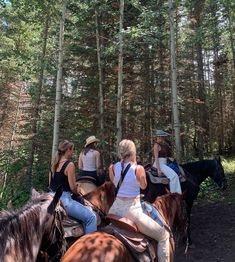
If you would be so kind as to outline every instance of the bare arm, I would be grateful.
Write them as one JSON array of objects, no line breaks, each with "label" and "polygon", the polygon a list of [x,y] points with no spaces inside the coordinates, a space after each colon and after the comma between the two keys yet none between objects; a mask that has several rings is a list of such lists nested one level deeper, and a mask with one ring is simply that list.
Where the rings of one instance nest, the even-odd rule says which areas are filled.
[{"label": "bare arm", "polygon": [[109,177],[112,182],[114,182],[114,166],[112,163],[109,167]]},{"label": "bare arm", "polygon": [[77,194],[77,187],[75,173],[75,166],[73,162],[70,162],[66,168],[65,171],[65,175],[69,176],[68,177],[69,184],[70,188],[73,193]]},{"label": "bare arm", "polygon": [[78,163],[78,167],[80,170],[84,170],[83,169],[82,154],[84,153],[81,152],[79,156]]},{"label": "bare arm", "polygon": [[136,171],[136,177],[141,189],[146,189],[147,185],[146,174],[143,166],[138,165]]},{"label": "bare arm", "polygon": [[96,165],[96,169],[98,172],[99,174],[101,170],[101,163],[100,156],[100,152],[96,151],[95,157]]},{"label": "bare arm", "polygon": [[154,149],[153,147],[154,151],[154,159],[156,166],[156,167],[158,171],[159,175],[161,175],[161,171],[159,161],[159,153],[160,147],[156,142],[154,145]]}]

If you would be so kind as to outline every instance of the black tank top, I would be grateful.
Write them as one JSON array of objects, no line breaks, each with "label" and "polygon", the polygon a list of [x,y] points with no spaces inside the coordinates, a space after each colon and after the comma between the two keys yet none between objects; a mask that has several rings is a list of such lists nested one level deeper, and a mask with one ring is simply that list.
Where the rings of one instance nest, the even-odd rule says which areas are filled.
[{"label": "black tank top", "polygon": [[164,157],[162,158],[172,157],[172,154],[170,146],[167,144],[162,144],[158,143],[156,144],[160,145],[161,149],[160,149],[158,157],[161,157],[159,158]]},{"label": "black tank top", "polygon": [[69,160],[65,162],[60,170],[61,171],[56,171],[51,177],[51,179],[50,188],[54,193],[61,184],[63,187],[63,191],[71,191],[68,180],[68,176],[66,176],[64,172],[66,168],[71,161],[69,161]]}]

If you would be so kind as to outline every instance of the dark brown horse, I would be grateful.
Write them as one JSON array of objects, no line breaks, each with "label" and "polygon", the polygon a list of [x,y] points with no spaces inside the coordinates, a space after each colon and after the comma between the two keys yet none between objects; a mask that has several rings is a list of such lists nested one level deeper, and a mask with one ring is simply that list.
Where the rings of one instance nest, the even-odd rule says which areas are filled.
[{"label": "dark brown horse", "polygon": [[[62,262],[85,262],[89,261],[106,262],[129,262],[136,261],[125,245],[118,239],[114,236],[110,234],[103,232],[95,232],[84,236],[77,240],[68,250],[65,254],[61,261]],[[175,226],[181,229],[185,228],[186,222],[186,212],[184,212],[183,199],[182,195],[176,193],[168,194],[157,198],[154,204],[172,229]],[[175,239],[171,238],[171,262],[173,261],[174,251],[174,240]]]},{"label": "dark brown horse", "polygon": [[59,205],[59,199],[62,193],[62,189],[60,187],[53,197],[49,194],[44,193],[40,194],[34,190],[32,192],[32,201],[20,209],[15,211],[2,211],[0,214],[0,262],[27,262],[42,261],[43,257],[41,254],[46,254],[47,261],[57,261],[63,254],[63,250],[65,250],[65,240],[63,237],[63,233],[62,220],[65,214],[65,210]]}]

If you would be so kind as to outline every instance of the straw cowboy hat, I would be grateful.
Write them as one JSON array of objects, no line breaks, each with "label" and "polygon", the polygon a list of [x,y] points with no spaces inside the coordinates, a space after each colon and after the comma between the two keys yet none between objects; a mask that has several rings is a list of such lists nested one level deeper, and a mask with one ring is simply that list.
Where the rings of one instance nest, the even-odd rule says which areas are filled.
[{"label": "straw cowboy hat", "polygon": [[87,138],[86,141],[85,147],[92,143],[101,141],[94,136],[91,136]]},{"label": "straw cowboy hat", "polygon": [[170,136],[170,134],[162,130],[157,130],[153,132],[153,135],[156,136]]}]

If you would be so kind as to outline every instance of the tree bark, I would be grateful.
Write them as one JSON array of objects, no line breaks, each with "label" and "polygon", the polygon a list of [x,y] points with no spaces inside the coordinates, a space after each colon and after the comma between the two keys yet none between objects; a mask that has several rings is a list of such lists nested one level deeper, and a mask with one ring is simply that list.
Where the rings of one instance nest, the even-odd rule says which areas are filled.
[{"label": "tree bark", "polygon": [[60,23],[60,33],[59,46],[58,65],[57,75],[56,88],[55,110],[54,119],[53,141],[52,150],[52,158],[53,158],[58,147],[59,135],[60,115],[61,100],[62,88],[62,71],[63,65],[64,45],[64,28],[66,12],[67,0],[63,0],[63,8],[62,15]]},{"label": "tree bark", "polygon": [[122,103],[123,83],[123,29],[124,9],[124,0],[120,0],[120,11],[119,30],[119,50],[118,69],[118,85],[117,104],[117,114],[116,118],[117,140],[117,154],[118,152],[118,147],[120,142],[122,138]]},{"label": "tree bark", "polygon": [[174,132],[175,141],[176,149],[176,158],[179,163],[181,160],[181,149],[180,132],[180,128],[179,113],[178,109],[177,82],[177,76],[176,59],[175,38],[174,16],[174,11],[173,4],[172,0],[168,0],[169,8],[169,12],[170,32],[170,43],[171,63],[171,79],[172,99],[172,103]]},{"label": "tree bark", "polygon": [[97,56],[98,66],[99,84],[99,108],[100,118],[99,116],[100,124],[100,131],[101,139],[103,139],[104,133],[104,106],[103,87],[103,75],[102,71],[101,54],[101,50],[99,33],[98,26],[98,15],[96,10],[95,12],[95,16],[96,34],[96,38]]}]

